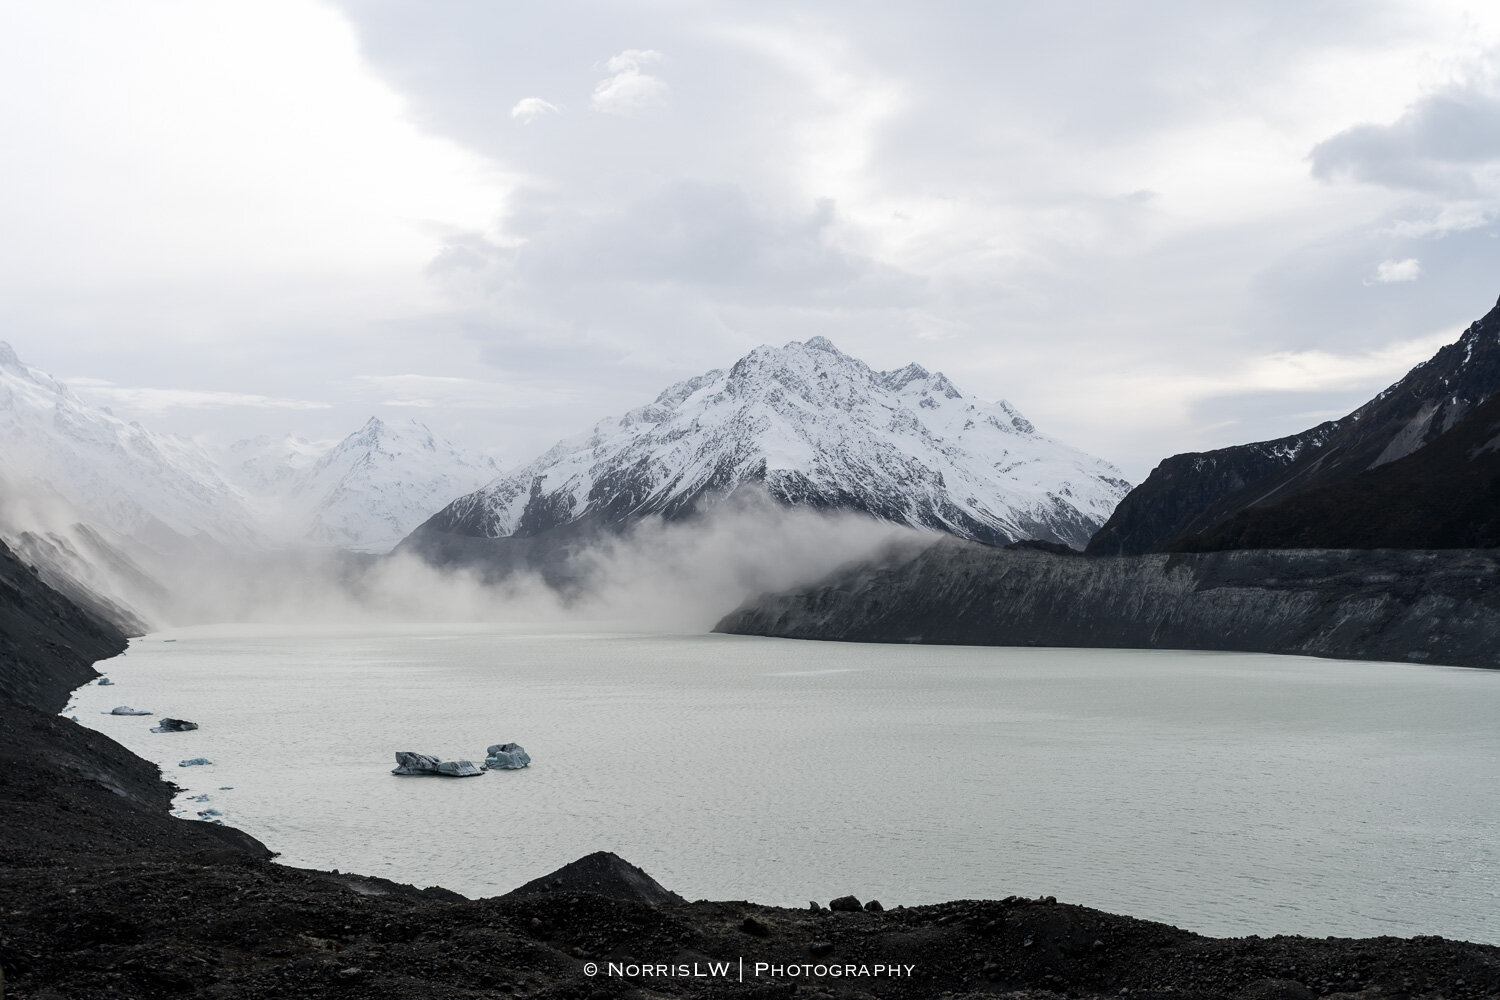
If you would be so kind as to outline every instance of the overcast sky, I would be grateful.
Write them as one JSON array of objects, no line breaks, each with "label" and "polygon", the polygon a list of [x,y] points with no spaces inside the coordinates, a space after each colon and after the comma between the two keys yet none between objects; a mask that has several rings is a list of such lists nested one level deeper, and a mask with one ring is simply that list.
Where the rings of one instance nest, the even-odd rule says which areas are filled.
[{"label": "overcast sky", "polygon": [[1281,435],[1347,411],[1456,336],[1500,295],[1500,7],[1457,2],[1072,3],[604,0],[600,2],[201,0],[0,0],[0,334],[29,362],[80,384],[90,398],[159,429],[219,440],[282,431],[341,437],[371,415],[417,419],[508,464],[756,346],[821,334],[880,369],[915,361],[946,373],[970,396],[1009,399],[1044,432],[1113,461],[1138,480],[1164,455]]}]

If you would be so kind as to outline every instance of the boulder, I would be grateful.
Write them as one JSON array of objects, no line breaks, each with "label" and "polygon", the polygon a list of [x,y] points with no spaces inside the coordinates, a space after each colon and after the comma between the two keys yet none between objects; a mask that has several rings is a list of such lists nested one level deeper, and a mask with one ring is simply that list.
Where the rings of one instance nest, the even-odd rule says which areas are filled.
[{"label": "boulder", "polygon": [[509,742],[488,747],[485,762],[485,766],[490,769],[519,769],[528,766],[532,759],[518,743]]},{"label": "boulder", "polygon": [[182,767],[211,765],[213,763],[206,758],[200,757],[180,761],[178,766]]},{"label": "boulder", "polygon": [[151,728],[151,732],[159,733],[182,732],[196,730],[200,727],[195,723],[185,720],[163,717],[158,726]]},{"label": "boulder", "polygon": [[853,895],[849,895],[832,900],[827,907],[834,912],[860,912],[862,909],[862,903]]},{"label": "boulder", "polygon": [[114,708],[107,712],[101,713],[119,716],[146,716],[154,713],[146,710],[139,710],[123,705]]},{"label": "boulder", "polygon": [[391,774],[402,775],[434,775],[460,777],[477,776],[484,772],[468,760],[448,761],[440,761],[437,757],[413,752],[395,752],[395,758],[398,766],[392,770]]}]

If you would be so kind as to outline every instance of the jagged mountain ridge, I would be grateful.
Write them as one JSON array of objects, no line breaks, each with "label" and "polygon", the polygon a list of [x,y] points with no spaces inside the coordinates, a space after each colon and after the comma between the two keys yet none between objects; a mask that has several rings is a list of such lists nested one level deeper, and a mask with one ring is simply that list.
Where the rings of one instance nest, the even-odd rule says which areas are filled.
[{"label": "jagged mountain ridge", "polygon": [[[1088,545],[1089,554],[1132,554],[1202,546],[1192,538],[1215,533],[1220,525],[1244,511],[1271,509],[1305,493],[1330,487],[1423,450],[1452,429],[1500,388],[1500,307],[1499,303],[1453,342],[1347,416],[1277,440],[1173,456],[1163,461],[1120,505]],[[1315,531],[1306,535],[1317,545],[1331,546],[1337,543]]]},{"label": "jagged mountain ridge", "polygon": [[28,497],[35,499],[36,517],[44,517],[58,496],[95,523],[147,545],[176,549],[184,542],[200,539],[233,546],[255,545],[263,541],[242,495],[224,479],[210,455],[192,442],[157,433],[85,403],[65,385],[42,371],[23,364],[9,344],[0,343],[0,431],[7,445],[3,456],[8,513],[17,516]]},{"label": "jagged mountain ridge", "polygon": [[464,450],[439,437],[417,419],[391,423],[372,416],[361,428],[341,440],[313,441],[291,434],[278,438],[262,437],[234,442],[224,454],[227,473],[249,496],[260,518],[279,539],[365,552],[385,552],[453,498],[492,480],[502,470],[493,459]]},{"label": "jagged mountain ridge", "polygon": [[618,527],[645,516],[680,517],[741,487],[760,487],[781,504],[863,512],[887,521],[993,543],[1036,537],[1081,547],[1129,487],[1116,468],[1042,435],[1008,403],[982,404],[964,397],[945,376],[914,364],[889,372],[876,371],[819,337],[778,347],[760,346],[727,369],[717,369],[670,386],[650,404],[596,424],[588,434],[561,442],[538,459],[449,504],[422,527],[420,535],[523,539],[582,522]]},{"label": "jagged mountain ridge", "polygon": [[501,470],[492,459],[467,452],[437,438],[430,429],[415,419],[392,425],[373,417],[361,429],[329,449],[294,485],[289,498],[307,510],[307,538],[320,544],[365,551],[387,551],[456,495],[473,489],[497,476]]},{"label": "jagged mountain ridge", "polygon": [[452,498],[494,478],[501,470],[494,461],[451,446],[416,420],[389,424],[375,418],[341,441],[310,441],[292,436],[241,441],[217,455],[190,441],[125,421],[81,398],[60,380],[21,361],[9,344],[0,343],[0,432],[7,446],[0,456],[0,527],[14,540],[27,531],[52,532],[79,521],[155,551],[175,556],[201,553],[204,544],[240,551],[258,551],[280,544],[304,542],[369,551],[388,549]]},{"label": "jagged mountain ridge", "polygon": [[1309,488],[1277,504],[1242,508],[1201,533],[1180,539],[1172,545],[1173,551],[1212,551],[1233,549],[1366,548],[1500,548],[1500,396],[1490,396],[1427,446],[1395,461],[1384,463],[1346,480]]}]

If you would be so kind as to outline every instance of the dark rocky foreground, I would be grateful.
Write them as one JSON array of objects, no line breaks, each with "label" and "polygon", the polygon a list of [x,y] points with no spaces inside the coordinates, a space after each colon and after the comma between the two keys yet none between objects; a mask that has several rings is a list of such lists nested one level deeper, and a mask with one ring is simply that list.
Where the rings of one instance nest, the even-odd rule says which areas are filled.
[{"label": "dark rocky foreground", "polygon": [[845,569],[805,590],[764,596],[720,621],[716,631],[807,639],[951,644],[1245,651],[1500,668],[1500,552],[1493,550],[1267,550],[1090,557],[1051,547],[1021,545],[999,548],[945,539],[923,549],[897,548],[882,558]]},{"label": "dark rocky foreground", "polygon": [[[881,912],[779,909],[742,902],[685,902],[613,855],[593,855],[503,897],[472,901],[441,890],[419,890],[378,879],[280,867],[250,838],[225,828],[166,817],[166,789],[150,767],[107,739],[66,721],[7,704],[0,744],[0,800],[7,816],[0,837],[0,961],[10,998],[384,998],[768,996],[1103,996],[1281,998],[1487,997],[1500,992],[1500,949],[1439,939],[1209,939],[1167,926],[1046,900],[961,901]],[[912,966],[902,976],[833,976],[830,967]],[[713,963],[728,963],[729,972],[712,974]]]},{"label": "dark rocky foreground", "polygon": [[[21,567],[1,627],[16,654],[0,662],[0,991],[12,999],[211,997],[278,1000],[731,996],[740,997],[1132,997],[1298,1000],[1316,995],[1362,999],[1490,997],[1500,994],[1500,948],[1438,939],[1209,939],[1167,926],[1045,900],[968,901],[877,911],[840,899],[840,911],[781,909],[740,902],[685,902],[612,854],[594,854],[502,897],[472,901],[441,889],[419,890],[377,878],[277,866],[262,844],[234,829],[168,817],[169,789],[155,768],[108,738],[56,716],[73,684],[90,674],[89,659],[122,649],[124,638],[49,591]],[[874,975],[877,966],[901,966],[902,976]],[[10,553],[0,553],[0,573],[15,569]],[[58,627],[50,637],[33,630],[50,622]],[[474,849],[494,849],[488,836]]]}]

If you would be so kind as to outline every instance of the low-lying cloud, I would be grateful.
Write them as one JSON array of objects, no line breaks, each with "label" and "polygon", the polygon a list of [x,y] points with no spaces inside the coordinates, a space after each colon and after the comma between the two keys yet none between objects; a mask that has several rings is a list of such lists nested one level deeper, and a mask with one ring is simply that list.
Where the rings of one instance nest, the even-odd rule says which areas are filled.
[{"label": "low-lying cloud", "polygon": [[498,580],[487,579],[486,568],[437,567],[405,549],[382,557],[307,552],[256,555],[158,566],[179,599],[167,625],[244,621],[312,624],[357,621],[529,622],[567,628],[604,628],[635,631],[704,632],[742,603],[762,594],[808,584],[848,563],[874,555],[892,544],[926,545],[938,536],[858,515],[783,507],[754,493],[725,501],[703,516],[673,523],[649,518],[618,534],[606,534],[570,555],[567,587],[552,587],[538,573],[519,569]]}]

